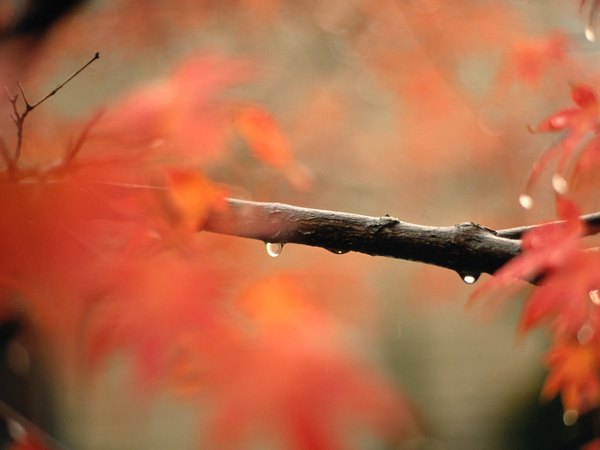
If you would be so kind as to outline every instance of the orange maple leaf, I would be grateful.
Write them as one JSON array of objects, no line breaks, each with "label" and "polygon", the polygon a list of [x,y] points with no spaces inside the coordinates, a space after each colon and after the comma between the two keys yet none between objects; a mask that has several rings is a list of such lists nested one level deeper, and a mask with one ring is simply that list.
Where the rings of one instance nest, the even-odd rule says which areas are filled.
[{"label": "orange maple leaf", "polygon": [[234,115],[234,122],[240,134],[246,141],[251,150],[258,159],[268,164],[280,169],[290,164],[293,159],[289,141],[272,115],[264,109],[254,105],[247,105],[239,108]]},{"label": "orange maple leaf", "polygon": [[187,161],[210,161],[221,156],[226,148],[226,112],[228,108],[220,95],[227,87],[237,84],[249,77],[249,69],[246,65],[209,57],[201,56],[187,59],[166,78],[147,85],[127,96],[107,111],[98,123],[95,134],[101,138],[110,139],[112,145],[121,144],[129,153],[133,150],[154,151],[163,155],[176,153],[185,156]]},{"label": "orange maple leaf", "polygon": [[558,342],[547,354],[545,360],[550,372],[542,389],[541,397],[549,399],[560,393],[565,410],[573,410],[580,414],[589,410],[600,402],[600,364],[598,347],[599,343],[597,337],[591,341],[585,344],[574,341]]},{"label": "orange maple leaf", "polygon": [[310,188],[312,182],[310,172],[295,160],[291,149],[291,145],[288,138],[272,115],[265,109],[255,105],[244,105],[238,107],[234,113],[233,118],[234,125],[257,159],[281,171],[289,182],[295,187],[302,190],[306,190]]},{"label": "orange maple leaf", "polygon": [[218,310],[219,288],[222,283],[222,276],[213,268],[207,267],[205,259],[199,256],[184,258],[174,252],[165,251],[142,259],[133,258],[129,261],[115,261],[111,273],[104,274],[106,295],[89,307],[87,334],[87,357],[94,368],[114,351],[129,351],[134,360],[135,380],[138,386],[143,389],[152,387],[153,383],[168,375],[170,356],[177,346],[179,336],[201,329],[207,342],[219,342],[226,328],[218,318],[223,316]]},{"label": "orange maple leaf", "polygon": [[198,171],[172,168],[165,171],[166,192],[159,190],[161,204],[168,221],[174,225],[180,226],[192,232],[201,230],[212,210],[224,210],[227,206],[225,199],[225,190],[211,181]]},{"label": "orange maple leaf", "polygon": [[267,438],[279,443],[279,447],[311,450],[324,449],[347,449],[349,444],[346,439],[347,428],[359,423],[371,428],[383,436],[390,436],[399,429],[405,432],[414,431],[415,423],[409,408],[389,382],[350,353],[342,344],[340,325],[317,307],[314,301],[304,290],[296,277],[286,273],[282,273],[255,281],[242,295],[240,302],[244,329],[248,330],[246,338],[240,341],[235,358],[229,358],[208,392],[214,396],[213,409],[214,414],[209,423],[209,448],[237,448],[243,442]]}]

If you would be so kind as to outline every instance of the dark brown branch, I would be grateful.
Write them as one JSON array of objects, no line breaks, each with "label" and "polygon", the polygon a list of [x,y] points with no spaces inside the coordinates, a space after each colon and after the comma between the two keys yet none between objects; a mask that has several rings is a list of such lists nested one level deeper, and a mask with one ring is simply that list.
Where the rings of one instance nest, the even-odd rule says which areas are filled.
[{"label": "dark brown branch", "polygon": [[375,217],[305,208],[275,203],[263,203],[231,199],[227,210],[212,213],[202,229],[207,231],[270,242],[301,244],[324,248],[335,253],[358,252],[374,256],[383,256],[415,261],[440,266],[456,271],[462,275],[471,274],[476,278],[481,272],[492,273],[520,252],[520,241],[498,236],[496,232],[471,222],[448,227],[435,227],[410,224],[389,216]]}]

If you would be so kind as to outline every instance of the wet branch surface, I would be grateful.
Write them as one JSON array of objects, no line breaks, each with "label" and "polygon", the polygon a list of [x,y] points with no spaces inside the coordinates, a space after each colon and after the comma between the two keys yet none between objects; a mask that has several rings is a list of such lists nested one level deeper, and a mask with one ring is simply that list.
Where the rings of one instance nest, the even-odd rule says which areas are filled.
[{"label": "wet branch surface", "polygon": [[[202,229],[206,231],[275,243],[292,243],[320,247],[338,254],[352,251],[374,256],[381,256],[421,262],[454,270],[463,276],[484,273],[493,273],[511,259],[520,253],[520,239],[523,233],[540,225],[527,226],[495,231],[472,222],[463,223],[446,227],[425,226],[408,223],[387,215],[378,217],[306,208],[277,203],[266,203],[232,199],[228,199],[229,208],[212,213]],[[581,217],[587,222],[589,235],[600,231],[600,212]]]},{"label": "wet branch surface", "polygon": [[463,274],[492,273],[520,252],[520,240],[498,236],[495,231],[470,222],[448,227],[424,226],[403,222],[394,217],[387,216],[375,217],[339,212],[305,208],[276,203],[266,203],[229,199],[229,208],[223,211],[213,212],[205,224],[204,231],[260,240],[266,242],[300,244],[323,248],[335,253],[357,252],[375,256],[382,256],[421,262],[451,269]]}]

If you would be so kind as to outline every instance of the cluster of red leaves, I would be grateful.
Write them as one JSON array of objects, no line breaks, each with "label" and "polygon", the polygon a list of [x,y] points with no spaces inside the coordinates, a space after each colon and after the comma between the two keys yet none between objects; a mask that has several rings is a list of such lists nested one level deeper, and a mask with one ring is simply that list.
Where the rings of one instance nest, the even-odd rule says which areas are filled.
[{"label": "cluster of red leaves", "polygon": [[386,437],[395,437],[410,426],[410,414],[392,385],[344,344],[344,325],[317,306],[318,300],[303,292],[299,279],[284,275],[243,283],[241,273],[249,270],[232,248],[227,256],[238,264],[222,263],[227,249],[218,249],[197,234],[213,210],[226,208],[225,190],[207,177],[200,167],[225,156],[232,131],[239,133],[259,160],[285,171],[297,166],[289,144],[273,117],[258,106],[229,102],[218,97],[221,89],[244,77],[242,66],[198,57],[177,68],[170,77],[139,90],[104,112],[87,131],[86,139],[75,156],[71,152],[56,165],[2,172],[0,184],[0,203],[6,211],[0,218],[0,311],[23,317],[44,339],[44,345],[72,363],[83,360],[94,374],[115,352],[130,355],[135,390],[145,393],[165,387],[198,403],[208,414],[205,441],[208,448],[234,448],[253,439],[275,439],[286,448],[311,449],[353,448],[347,440],[348,425]]},{"label": "cluster of red leaves", "polygon": [[[559,222],[544,225],[527,232],[522,239],[522,254],[512,260],[499,270],[494,277],[477,290],[474,296],[512,287],[519,280],[527,280],[537,285],[525,303],[519,327],[521,333],[548,323],[552,335],[553,345],[546,358],[549,374],[542,391],[542,397],[549,398],[560,393],[565,409],[581,413],[600,405],[600,271],[600,252],[594,248],[586,248],[580,239],[586,234],[586,226],[579,217],[579,211],[573,202],[562,195],[558,195],[556,201]],[[568,183],[563,176],[565,167],[575,151],[583,145],[577,167],[581,166],[583,156],[598,152],[598,123],[600,110],[596,94],[592,88],[578,84],[572,86],[572,97],[577,107],[564,109],[552,115],[536,127],[537,131],[565,131],[559,142],[541,156],[534,166],[528,184],[528,189],[553,156],[559,156],[558,169],[553,179],[554,189],[561,194],[566,194]],[[521,197],[522,206],[531,207],[531,200],[527,194]],[[584,140],[590,133],[594,136],[583,146]]]},{"label": "cluster of red leaves", "polygon": [[[572,84],[571,89],[571,95],[576,107],[565,108],[553,114],[531,130],[539,132],[562,132],[563,134],[555,145],[542,154],[535,164],[526,185],[524,196],[530,199],[529,193],[532,186],[550,161],[555,158],[559,159],[556,171],[552,180],[553,188],[560,194],[565,194],[568,190],[568,179],[577,176],[599,158],[600,152],[600,127],[600,105],[595,90],[588,86],[581,84]],[[577,164],[571,177],[566,176],[567,169],[574,153],[581,148],[581,150],[577,159]],[[532,202],[526,201],[523,206],[530,207]]]},{"label": "cluster of red leaves", "polygon": [[[220,401],[214,404],[214,415],[211,421],[210,448],[238,448],[245,442],[272,436],[285,448],[311,449],[354,448],[353,443],[347,442],[350,426],[363,432],[369,429],[385,435],[398,437],[402,433],[414,431],[411,415],[399,396],[380,375],[369,369],[350,353],[343,343],[342,327],[320,309],[303,289],[297,276],[281,273],[251,283],[235,301],[235,306],[246,331],[227,352],[229,356],[220,367],[194,371],[197,381],[194,385],[201,391],[208,386],[211,395],[217,395]],[[189,389],[191,378],[187,371],[184,381]]]}]

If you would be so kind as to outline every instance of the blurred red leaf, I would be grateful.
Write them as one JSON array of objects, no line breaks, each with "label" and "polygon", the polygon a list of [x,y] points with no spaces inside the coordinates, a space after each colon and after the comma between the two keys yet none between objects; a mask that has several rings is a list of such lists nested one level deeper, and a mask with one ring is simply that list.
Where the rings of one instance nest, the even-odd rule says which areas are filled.
[{"label": "blurred red leaf", "polygon": [[545,362],[549,369],[549,374],[542,389],[542,398],[551,398],[560,393],[565,410],[573,410],[580,414],[589,410],[600,402],[600,380],[598,376],[600,369],[600,363],[598,351],[598,338],[591,342],[584,344],[576,342],[559,342],[546,355]]},{"label": "blurred red leaf", "polygon": [[167,78],[148,85],[127,96],[106,112],[97,125],[95,135],[111,140],[113,145],[120,144],[128,153],[133,150],[156,151],[162,154],[175,153],[186,157],[187,161],[210,161],[221,156],[225,150],[227,125],[226,116],[227,106],[223,99],[222,95],[226,88],[239,83],[250,76],[249,66],[239,63],[208,57],[195,57],[185,61]]},{"label": "blurred red leaf", "polygon": [[247,143],[256,158],[266,164],[280,170],[294,187],[303,190],[309,189],[312,181],[308,170],[294,159],[289,140],[273,116],[263,108],[253,105],[239,106],[234,114],[233,121],[239,133]]},{"label": "blurred red leaf", "polygon": [[537,86],[544,72],[549,69],[555,70],[557,65],[561,64],[566,56],[567,44],[567,39],[565,35],[556,32],[540,38],[518,40],[513,46],[507,57],[507,70],[513,71],[518,80],[531,87]]},{"label": "blurred red leaf", "polygon": [[255,281],[242,296],[240,302],[251,327],[249,335],[236,359],[231,361],[230,376],[218,380],[212,392],[218,393],[215,402],[215,415],[210,423],[212,448],[237,448],[241,443],[270,436],[283,447],[309,450],[353,448],[346,435],[348,428],[361,424],[381,435],[390,437],[399,432],[415,431],[413,418],[407,406],[387,381],[354,356],[341,344],[340,325],[317,308],[296,279],[287,273]]},{"label": "blurred red leaf", "polygon": [[52,450],[40,441],[32,437],[28,436],[21,441],[11,443],[7,449],[8,450]]},{"label": "blurred red leaf", "polygon": [[524,332],[529,330],[544,320],[550,320],[555,334],[571,336],[576,335],[583,325],[591,321],[596,326],[600,326],[600,318],[597,304],[590,299],[590,293],[600,287],[600,274],[597,270],[600,260],[600,253],[582,248],[580,240],[584,227],[577,214],[577,210],[571,202],[563,199],[558,202],[560,215],[564,222],[549,224],[532,230],[525,234],[522,241],[522,254],[510,261],[491,278],[474,292],[473,298],[513,286],[516,281],[539,279],[539,284],[526,302],[522,314],[519,329]]},{"label": "blurred red leaf", "polygon": [[600,331],[600,313],[598,304],[594,301],[592,293],[600,288],[600,275],[597,270],[600,264],[600,253],[580,251],[564,262],[562,266],[549,273],[541,282],[540,286],[536,288],[525,304],[520,323],[520,330],[527,331],[539,324],[540,321],[550,319],[555,334],[572,336],[577,334],[587,323]]},{"label": "blurred red leaf", "polygon": [[256,157],[260,160],[268,164],[280,169],[288,165],[293,161],[290,145],[288,140],[271,114],[262,108],[248,105],[239,108],[234,118],[234,122],[240,134],[244,138]]},{"label": "blurred red leaf", "polygon": [[578,107],[563,109],[552,115],[533,128],[532,131],[549,132],[564,131],[564,134],[555,145],[545,152],[541,156],[535,163],[526,184],[525,191],[526,196],[534,183],[551,160],[558,157],[559,161],[553,179],[553,187],[560,195],[565,193],[568,185],[565,173],[570,158],[573,153],[582,143],[589,133],[596,134],[600,115],[600,107],[595,90],[588,86],[581,84],[572,84],[571,89],[571,95],[573,100]]},{"label": "blurred red leaf", "polygon": [[558,198],[558,211],[563,222],[545,225],[530,231],[524,235],[522,243],[522,254],[511,260],[473,294],[473,298],[494,291],[509,288],[519,279],[537,280],[539,284],[525,302],[519,326],[520,332],[526,332],[545,321],[549,322],[557,344],[548,354],[546,361],[551,371],[541,394],[545,397],[550,397],[560,392],[566,409],[572,409],[581,412],[597,405],[600,400],[600,381],[598,367],[598,348],[600,332],[600,298],[597,294],[600,287],[600,252],[584,249],[580,241],[584,226],[578,217],[578,211],[570,201]]},{"label": "blurred red leaf", "polygon": [[586,443],[583,447],[582,445],[581,450],[600,450],[600,438],[598,438]]},{"label": "blurred red leaf", "polygon": [[531,280],[535,277],[543,275],[549,276],[553,272],[563,267],[580,254],[580,238],[585,227],[579,218],[577,209],[571,202],[565,199],[558,200],[560,218],[564,221],[544,225],[527,232],[523,237],[521,247],[523,253],[514,258],[495,273],[493,277],[475,290],[472,297],[475,298],[485,293],[497,290],[513,283],[518,280]]},{"label": "blurred red leaf", "polygon": [[166,191],[161,198],[163,209],[169,222],[193,232],[201,230],[207,218],[212,210],[224,210],[227,206],[224,189],[215,184],[198,171],[179,169],[169,169],[165,171]]},{"label": "blurred red leaf", "polygon": [[163,252],[154,256],[114,264],[112,279],[108,279],[107,294],[89,310],[88,355],[93,367],[116,351],[129,351],[134,360],[135,379],[139,387],[146,388],[164,378],[169,370],[169,359],[180,337],[196,330],[203,330],[209,342],[217,341],[222,330],[218,311],[219,287],[222,282],[220,275],[204,264],[200,256],[185,258],[170,252]]}]

